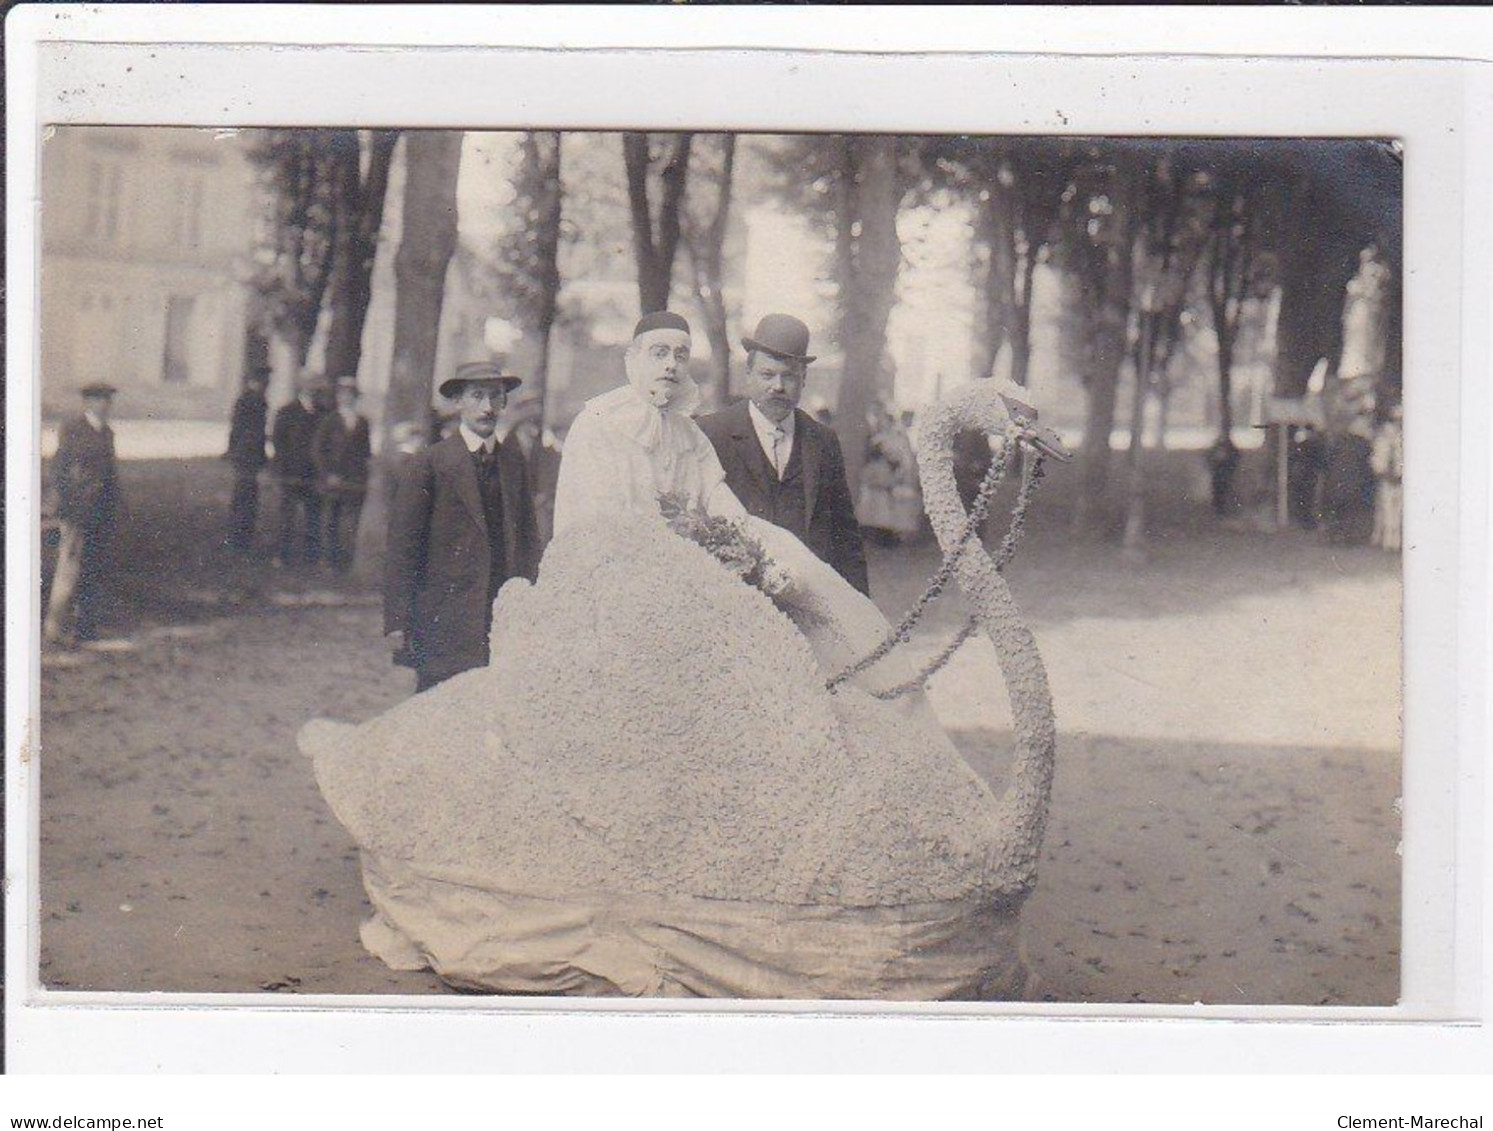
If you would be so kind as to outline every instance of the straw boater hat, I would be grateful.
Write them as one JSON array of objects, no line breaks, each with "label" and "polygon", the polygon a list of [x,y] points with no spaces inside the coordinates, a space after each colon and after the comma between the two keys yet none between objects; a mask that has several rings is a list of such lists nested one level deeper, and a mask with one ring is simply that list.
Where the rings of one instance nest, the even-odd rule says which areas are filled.
[{"label": "straw boater hat", "polygon": [[809,329],[803,321],[791,315],[775,313],[764,316],[759,322],[754,333],[742,339],[742,345],[748,352],[761,351],[783,360],[796,361],[806,365],[817,359],[807,353],[810,337]]},{"label": "straw boater hat", "polygon": [[519,377],[504,372],[502,367],[496,362],[469,362],[458,366],[455,376],[443,381],[438,388],[440,395],[449,399],[457,399],[469,384],[499,383],[505,392],[509,392],[523,384]]}]

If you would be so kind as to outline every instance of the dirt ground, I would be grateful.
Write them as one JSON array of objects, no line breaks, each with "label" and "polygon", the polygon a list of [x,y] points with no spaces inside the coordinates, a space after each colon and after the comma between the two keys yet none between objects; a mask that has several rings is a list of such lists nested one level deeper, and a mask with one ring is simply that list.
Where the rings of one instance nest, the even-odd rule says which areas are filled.
[{"label": "dirt ground", "polygon": [[[1038,999],[1065,1002],[1392,1004],[1399,982],[1399,559],[1372,550],[1331,548],[1312,535],[1219,530],[1191,503],[1159,516],[1148,561],[1123,563],[1111,544],[1072,541],[1063,531],[1061,489],[1047,518],[1037,519],[1010,575],[1052,674],[1061,744],[1040,881],[1022,916],[1029,960],[1040,979]],[[56,989],[217,992],[448,993],[434,976],[392,972],[361,950],[356,929],[367,912],[353,844],[323,803],[293,736],[308,717],[368,718],[411,692],[412,675],[389,665],[372,593],[324,577],[275,574],[259,563],[227,569],[211,546],[227,491],[226,473],[208,460],[126,464],[125,488],[134,500],[119,586],[126,599],[104,648],[43,656],[39,737],[42,982]],[[1010,745],[1008,716],[988,642],[975,641],[932,686],[934,704],[973,766],[998,786]],[[937,561],[931,547],[873,550],[873,591],[894,615],[910,602]],[[914,645],[931,653],[960,620],[957,597],[936,604]]]}]

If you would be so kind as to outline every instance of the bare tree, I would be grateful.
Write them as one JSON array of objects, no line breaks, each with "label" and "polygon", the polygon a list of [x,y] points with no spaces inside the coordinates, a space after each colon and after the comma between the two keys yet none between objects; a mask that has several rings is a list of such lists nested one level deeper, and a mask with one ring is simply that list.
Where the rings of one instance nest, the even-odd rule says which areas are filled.
[{"label": "bare tree", "polygon": [[720,407],[729,400],[731,345],[727,329],[728,315],[725,298],[723,255],[732,199],[736,143],[735,133],[719,134],[708,163],[696,162],[696,185],[703,181],[711,190],[707,204],[685,210],[684,236],[691,263],[695,293],[703,314],[706,334],[711,346],[710,384],[714,392],[714,403]]},{"label": "bare tree", "polygon": [[[637,268],[641,311],[649,313],[666,309],[669,301],[673,267],[681,233],[681,211],[684,200],[693,135],[689,133],[668,134],[655,153],[649,133],[629,132],[623,134],[623,149]],[[662,165],[659,175],[661,187],[656,219],[650,197],[650,169],[656,164]]]},{"label": "bare tree", "polygon": [[325,367],[329,377],[356,376],[360,362],[363,330],[372,293],[372,277],[394,149],[398,138],[398,130],[353,131],[340,129],[332,135],[331,144],[335,227],[332,270],[326,298],[330,316],[325,349]]}]

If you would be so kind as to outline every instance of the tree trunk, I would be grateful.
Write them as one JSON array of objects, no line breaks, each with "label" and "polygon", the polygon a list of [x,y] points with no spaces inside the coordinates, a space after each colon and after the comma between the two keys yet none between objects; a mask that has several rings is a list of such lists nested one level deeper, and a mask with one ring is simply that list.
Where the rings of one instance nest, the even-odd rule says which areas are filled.
[{"label": "tree trunk", "polygon": [[386,526],[390,467],[398,457],[391,439],[399,424],[414,425],[423,437],[429,434],[434,372],[446,276],[457,245],[457,183],[463,139],[462,131],[424,130],[405,133],[406,170],[400,243],[395,262],[396,285],[393,359],[381,426],[380,457],[374,465],[361,527],[362,532],[357,559],[361,576],[375,578],[381,569]]},{"label": "tree trunk", "polygon": [[1136,227],[1136,174],[1123,166],[1114,176],[1111,194],[1111,222],[1113,234],[1102,251],[1102,262],[1090,262],[1083,290],[1085,321],[1089,327],[1090,348],[1086,392],[1086,414],[1079,456],[1080,483],[1073,521],[1076,530],[1092,533],[1098,528],[1109,476],[1111,435],[1113,430],[1119,378],[1126,357],[1133,280]]},{"label": "tree trunk", "polygon": [[1013,304],[1013,314],[1010,338],[1012,350],[1012,365],[1011,380],[1016,384],[1024,387],[1028,384],[1031,350],[1032,293],[1039,248],[1028,233],[1026,254],[1021,267],[1021,289]]},{"label": "tree trunk", "polygon": [[697,254],[691,244],[690,254],[694,275],[696,295],[701,307],[706,335],[711,351],[707,396],[714,410],[725,407],[730,400],[731,377],[731,344],[728,331],[728,317],[721,285],[721,276],[719,262],[713,267],[706,264],[703,256]]},{"label": "tree trunk", "polygon": [[524,168],[518,179],[524,190],[519,204],[524,210],[524,222],[532,226],[532,259],[528,264],[532,292],[526,286],[517,307],[521,337],[514,349],[513,367],[524,380],[526,391],[538,394],[542,406],[546,397],[552,332],[557,316],[560,284],[558,261],[562,215],[561,171],[562,155],[562,135],[555,131],[532,131],[524,135],[521,146]]},{"label": "tree trunk", "polygon": [[1215,312],[1215,323],[1219,328],[1217,334],[1217,345],[1220,401],[1219,406],[1219,440],[1232,442],[1233,421],[1232,392],[1232,375],[1234,340],[1232,328],[1226,325],[1227,319],[1220,320]]},{"label": "tree trunk", "polygon": [[394,147],[398,137],[398,130],[371,130],[367,173],[361,171],[361,146],[356,131],[336,131],[333,167],[336,221],[333,267],[328,299],[330,316],[324,364],[328,378],[357,377],[361,357],[362,335],[372,292],[372,279]]},{"label": "tree trunk", "polygon": [[1291,231],[1281,257],[1282,278],[1273,380],[1275,395],[1283,397],[1304,396],[1310,376],[1321,358],[1326,358],[1335,367],[1342,345],[1342,318],[1346,287],[1357,267],[1358,245],[1336,229],[1323,229],[1323,216],[1330,214],[1330,201],[1303,179],[1293,186],[1288,205]]},{"label": "tree trunk", "polygon": [[681,211],[687,179],[692,133],[677,134],[660,178],[662,187],[656,223],[651,207],[648,178],[650,159],[648,134],[629,131],[623,135],[624,161],[633,231],[641,311],[646,314],[666,309],[669,301],[673,267],[681,230]]},{"label": "tree trunk", "polygon": [[1010,213],[1010,197],[997,182],[988,186],[985,198],[979,201],[976,216],[977,240],[989,251],[980,285],[980,298],[976,309],[977,327],[973,373],[978,380],[991,377],[1002,344],[1011,341],[1014,361],[1015,344],[1013,330],[1016,267],[1015,234]]},{"label": "tree trunk", "polygon": [[901,250],[895,226],[900,198],[897,171],[897,140],[892,136],[856,136],[848,140],[852,164],[844,173],[855,181],[853,213],[838,217],[853,248],[854,267],[848,279],[843,279],[842,338],[844,368],[841,381],[837,425],[845,456],[847,476],[854,498],[866,453],[868,407],[874,393],[878,390],[885,361],[886,329],[894,299]]},{"label": "tree trunk", "polygon": [[401,240],[395,261],[396,291],[392,369],[385,409],[385,429],[406,422],[425,423],[429,418],[440,321],[447,272],[457,244],[456,189],[463,135],[460,131],[437,130],[408,133],[406,140],[406,173]]},{"label": "tree trunk", "polygon": [[1101,513],[1109,472],[1111,435],[1114,425],[1119,379],[1126,352],[1129,310],[1130,254],[1125,254],[1116,256],[1107,269],[1109,294],[1089,300],[1098,302],[1098,308],[1087,312],[1090,338],[1089,362],[1085,392],[1085,419],[1079,454],[1080,488],[1074,515],[1074,528],[1083,531],[1093,531]]},{"label": "tree trunk", "polygon": [[709,393],[715,408],[723,407],[729,402],[731,347],[728,331],[728,317],[724,294],[724,247],[732,196],[735,158],[735,134],[721,134],[722,165],[716,177],[714,197],[709,214],[702,223],[691,223],[686,227],[685,240],[691,263],[695,292],[702,311],[707,338],[711,347]]},{"label": "tree trunk", "polygon": [[1149,311],[1140,316],[1140,333],[1133,356],[1133,370],[1134,380],[1130,418],[1130,432],[1126,464],[1126,496],[1125,519],[1122,538],[1122,553],[1125,559],[1136,563],[1145,559],[1145,489],[1144,470],[1145,447],[1144,440],[1146,407],[1149,391],[1149,359],[1151,355],[1154,321]]}]

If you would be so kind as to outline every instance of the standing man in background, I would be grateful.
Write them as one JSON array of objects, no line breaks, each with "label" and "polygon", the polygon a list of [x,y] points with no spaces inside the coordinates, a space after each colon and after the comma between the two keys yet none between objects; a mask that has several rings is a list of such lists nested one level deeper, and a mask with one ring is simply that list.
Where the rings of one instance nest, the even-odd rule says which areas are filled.
[{"label": "standing man in background", "polygon": [[50,468],[57,494],[61,539],[44,625],[44,640],[67,647],[98,638],[103,586],[119,503],[119,492],[113,430],[108,423],[115,387],[97,382],[82,388],[83,413],[64,423]]},{"label": "standing man in background", "polygon": [[319,382],[304,374],[298,384],[298,397],[277,410],[273,426],[274,459],[272,471],[280,490],[279,530],[274,565],[280,569],[296,561],[296,528],[301,528],[304,560],[307,565],[317,565],[321,556],[321,507],[316,482],[316,471],[312,456],[312,443],[324,411],[319,401]]},{"label": "standing man in background", "polygon": [[371,447],[369,421],[357,411],[358,391],[355,378],[345,377],[336,381],[335,394],[336,410],[324,415],[313,438],[312,459],[317,475],[317,489],[326,514],[326,539],[328,559],[334,571],[345,574],[351,567],[360,515],[367,489]]},{"label": "standing man in background", "polygon": [[516,446],[525,464],[527,479],[533,495],[541,554],[553,535],[554,504],[561,460],[560,446],[555,437],[543,424],[543,401],[539,393],[527,392],[516,397],[510,409],[512,424],[503,439],[505,446]]},{"label": "standing man in background", "polygon": [[268,408],[265,395],[268,379],[266,372],[256,367],[245,376],[244,389],[233,406],[228,447],[224,457],[232,466],[234,478],[227,546],[234,553],[248,553],[252,548],[257,521],[259,494],[259,474],[268,462],[266,450]]},{"label": "standing man in background", "polygon": [[808,325],[788,314],[770,314],[761,319],[753,335],[742,340],[747,353],[748,400],[700,419],[698,423],[717,451],[729,488],[749,513],[788,530],[860,592],[870,595],[863,544],[850,494],[841,447],[836,433],[798,408],[811,356]]}]

